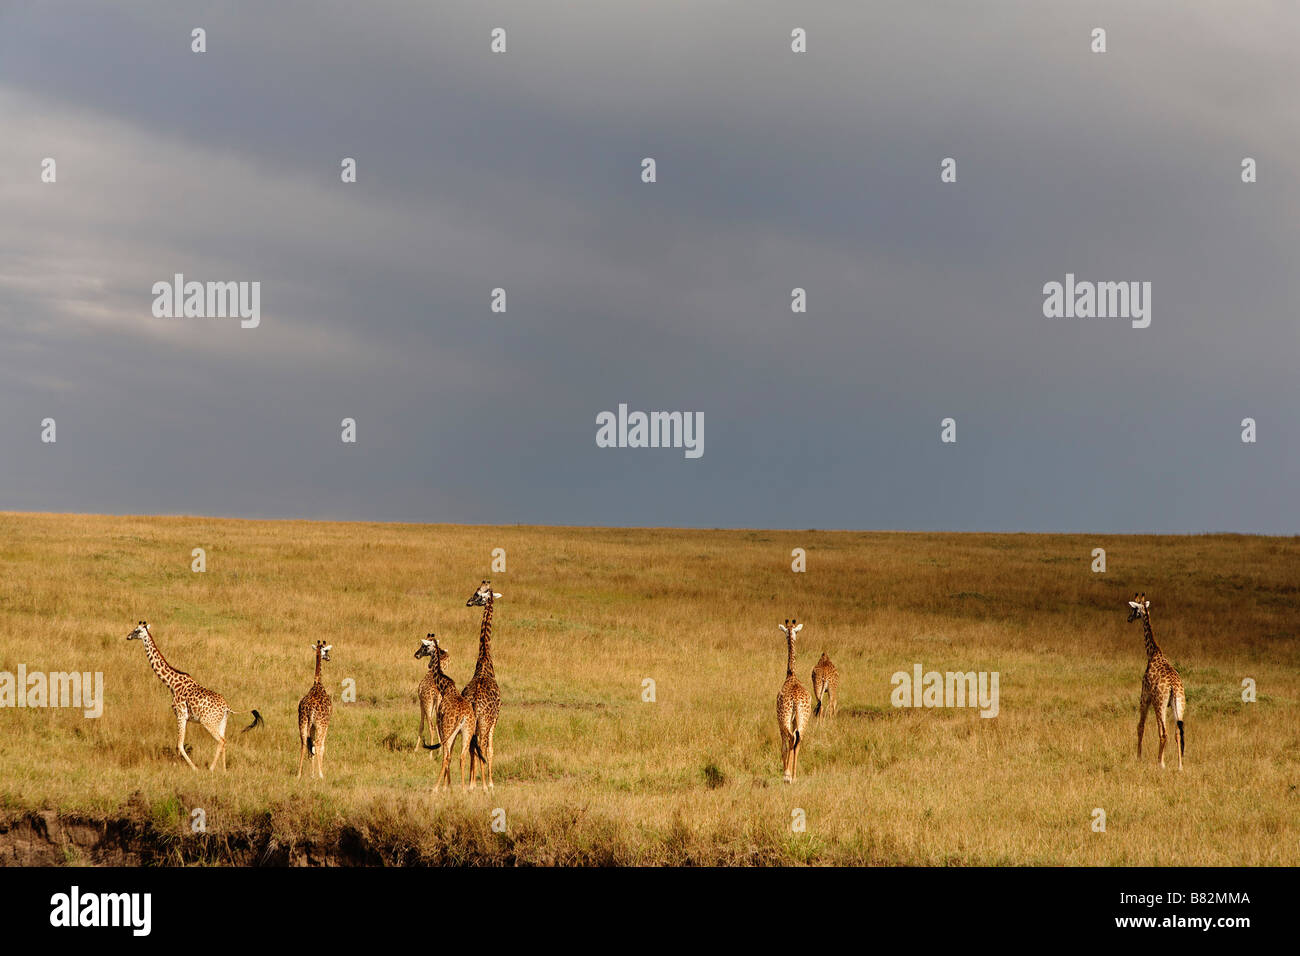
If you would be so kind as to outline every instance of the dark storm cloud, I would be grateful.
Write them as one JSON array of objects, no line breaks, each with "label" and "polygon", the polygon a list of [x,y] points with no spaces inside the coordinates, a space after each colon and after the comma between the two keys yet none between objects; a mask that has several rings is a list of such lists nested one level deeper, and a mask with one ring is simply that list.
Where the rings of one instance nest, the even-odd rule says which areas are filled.
[{"label": "dark storm cloud", "polygon": [[[1089,4],[889,4],[641,3],[279,5],[230,11],[197,4],[23,5],[0,13],[0,317],[0,508],[541,523],[884,528],[1295,531],[1296,410],[1298,138],[1290,107],[1299,72],[1286,38],[1300,17],[1292,7]],[[178,271],[190,278],[262,281],[262,326],[242,331],[236,321],[152,318],[150,286]],[[1152,282],[1153,326],[1140,332],[1117,320],[1045,320],[1040,288],[1070,272],[1092,279]],[[706,454],[596,448],[595,414],[626,401],[633,409],[703,411]],[[58,159],[58,185],[36,181],[42,156]],[[1110,53],[1088,53],[1091,27],[1107,27]],[[491,27],[510,31],[506,56],[487,52]],[[1260,160],[1260,183],[1239,183],[1244,155]],[[791,27],[809,30],[809,54],[789,53]],[[359,183],[338,182],[341,157],[358,158]],[[808,288],[809,314],[789,312],[791,287]],[[958,158],[958,183],[937,182],[942,157]],[[338,441],[343,416],[359,421],[358,446]],[[659,183],[639,183],[641,157],[658,159]],[[957,418],[958,444],[939,444],[939,420]],[[57,418],[59,443],[39,444],[39,421]],[[491,316],[488,294],[505,286],[510,311]],[[1242,445],[1239,421],[1258,419],[1260,443]],[[189,52],[191,27],[207,28],[208,53]]]}]

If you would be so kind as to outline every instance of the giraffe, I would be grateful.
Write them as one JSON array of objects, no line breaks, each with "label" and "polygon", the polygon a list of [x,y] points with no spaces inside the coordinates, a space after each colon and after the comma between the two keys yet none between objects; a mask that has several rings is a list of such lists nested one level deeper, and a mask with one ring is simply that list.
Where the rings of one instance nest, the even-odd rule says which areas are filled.
[{"label": "giraffe", "polygon": [[1148,708],[1154,706],[1159,734],[1159,762],[1162,769],[1165,765],[1164,760],[1167,739],[1166,710],[1171,704],[1179,735],[1178,748],[1178,769],[1182,771],[1185,741],[1184,724],[1186,701],[1182,679],[1155,642],[1149,618],[1150,603],[1144,594],[1135,594],[1130,603],[1129,623],[1140,617],[1143,623],[1145,647],[1148,661],[1141,688],[1140,713],[1137,731],[1139,759],[1141,757],[1143,732]]},{"label": "giraffe", "polygon": [[[229,715],[238,712],[231,710],[220,694],[202,687],[188,674],[172,667],[164,658],[157,646],[146,622],[142,620],[127,636],[128,640],[139,640],[143,642],[150,665],[157,676],[173,693],[172,709],[177,719],[177,750],[193,770],[197,768],[184,749],[187,722],[192,720],[200,723],[217,741],[218,748],[209,767],[210,772],[214,770],[219,760],[224,773],[226,769],[226,726]],[[262,726],[264,721],[255,708],[251,711],[253,722],[243,732]]]},{"label": "giraffe", "polygon": [[[298,718],[301,744],[300,749],[300,759],[297,777],[301,778],[304,759],[310,753],[316,776],[323,780],[323,761],[332,707],[331,697],[322,684],[322,661],[328,662],[331,645],[319,640],[313,645],[315,653],[315,676],[313,685],[298,705]],[[309,777],[313,773],[309,767]]]},{"label": "giraffe", "polygon": [[[473,677],[462,692],[462,696],[471,704],[475,717],[475,725],[471,740],[469,768],[469,787],[474,789],[476,767],[481,774],[488,789],[494,788],[492,769],[494,750],[494,731],[500,708],[500,693],[495,677],[491,655],[491,627],[494,599],[503,596],[498,592],[494,592],[489,581],[485,580],[467,601],[466,607],[482,606],[484,610],[481,626],[479,652]],[[476,754],[486,755],[476,761]]]},{"label": "giraffe", "polygon": [[788,647],[787,672],[777,699],[777,714],[782,743],[783,775],[784,782],[793,783],[797,775],[797,760],[802,737],[807,725],[811,709],[811,701],[807,691],[794,675],[796,634],[804,627],[794,620],[788,619],[779,628],[786,634]]},{"label": "giraffe", "polygon": [[465,788],[465,761],[467,752],[483,757],[472,734],[475,722],[473,707],[457,690],[453,679],[442,671],[441,664],[451,656],[446,650],[441,648],[434,634],[430,633],[422,642],[416,656],[430,656],[430,672],[435,678],[437,701],[435,708],[436,725],[440,743],[425,747],[432,752],[440,747],[444,748],[442,768],[434,789],[438,789],[445,783],[450,788],[450,764],[451,754],[457,734],[461,736],[460,770],[462,788]]},{"label": "giraffe", "polygon": [[811,673],[813,696],[817,701],[814,712],[820,724],[823,714],[823,702],[825,701],[827,713],[831,716],[836,714],[839,677],[838,671],[824,651]]},{"label": "giraffe", "polygon": [[[415,658],[430,657],[428,669],[419,684],[417,691],[417,701],[420,712],[420,727],[417,737],[417,747],[423,747],[429,751],[429,758],[433,760],[435,747],[425,744],[425,727],[429,728],[431,735],[438,732],[436,713],[440,698],[437,677],[434,672],[435,659],[432,653],[432,640],[422,639],[420,646],[415,651]],[[449,654],[442,649],[440,660],[446,660]]]}]

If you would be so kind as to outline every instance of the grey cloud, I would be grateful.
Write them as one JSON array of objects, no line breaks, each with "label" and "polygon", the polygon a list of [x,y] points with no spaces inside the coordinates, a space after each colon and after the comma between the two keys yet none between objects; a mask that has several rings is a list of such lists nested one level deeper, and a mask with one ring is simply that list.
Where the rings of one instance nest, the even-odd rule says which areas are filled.
[{"label": "grey cloud", "polygon": [[[639,3],[281,5],[233,12],[192,4],[26,6],[0,14],[0,190],[0,438],[6,450],[0,507],[495,522],[994,529],[1297,531],[1295,424],[1297,140],[1288,93],[1299,78],[1287,37],[1300,15],[1283,5],[1252,16],[1221,5],[884,5]],[[173,273],[264,282],[262,329],[150,317],[148,285]],[[1070,270],[1086,278],[1152,280],[1156,318],[1144,334],[1110,322],[1044,320],[1039,288]],[[596,449],[594,415],[621,403],[705,412],[706,456]],[[39,447],[37,422],[48,413],[61,422],[58,448]],[[1261,160],[1261,183],[1243,187],[1235,170],[1244,154]],[[336,424],[346,414],[360,421],[360,445],[342,447]],[[341,156],[357,156],[361,182],[342,187],[336,174]],[[58,186],[35,183],[42,155],[60,159]],[[1091,26],[1108,26],[1111,53],[1087,53]],[[510,29],[508,55],[487,53],[489,27]],[[788,54],[790,26],[809,29],[811,53]],[[938,185],[938,159],[958,157],[959,184]],[[958,417],[958,445],[938,444],[939,418]],[[190,26],[209,29],[209,54],[188,53]],[[659,184],[636,181],[642,155],[660,161]],[[1258,417],[1261,443],[1242,446],[1238,421]],[[489,289],[508,289],[508,315],[487,313]],[[810,314],[789,313],[793,285],[809,289]]]}]

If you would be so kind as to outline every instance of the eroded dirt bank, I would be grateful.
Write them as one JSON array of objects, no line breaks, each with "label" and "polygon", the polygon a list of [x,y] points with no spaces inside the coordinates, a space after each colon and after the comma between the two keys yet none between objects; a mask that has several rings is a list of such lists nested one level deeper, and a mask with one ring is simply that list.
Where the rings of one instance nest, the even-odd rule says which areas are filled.
[{"label": "eroded dirt bank", "polygon": [[408,848],[377,844],[364,832],[354,828],[342,828],[336,840],[283,842],[268,832],[247,831],[233,834],[181,836],[157,831],[152,825],[127,819],[97,820],[74,816],[62,816],[52,810],[24,814],[0,823],[0,866],[98,865],[121,866],[205,864],[248,866],[318,866],[435,864],[442,861],[413,858]]}]

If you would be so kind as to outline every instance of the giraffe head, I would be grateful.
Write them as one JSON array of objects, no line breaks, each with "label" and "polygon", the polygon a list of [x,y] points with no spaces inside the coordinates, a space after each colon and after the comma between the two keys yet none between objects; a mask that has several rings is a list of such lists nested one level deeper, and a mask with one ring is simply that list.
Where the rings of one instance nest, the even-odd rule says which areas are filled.
[{"label": "giraffe head", "polygon": [[142,639],[150,635],[149,628],[146,622],[142,620],[137,625],[127,636],[127,640]]},{"label": "giraffe head", "polygon": [[498,592],[494,592],[488,580],[483,580],[482,584],[471,596],[466,603],[466,607],[483,606],[488,603],[489,598],[495,599],[503,596]]},{"label": "giraffe head", "polygon": [[1135,593],[1133,600],[1129,601],[1131,609],[1128,619],[1129,624],[1141,617],[1145,617],[1149,611],[1150,602],[1146,598],[1144,592],[1140,595]]},{"label": "giraffe head", "polygon": [[329,653],[333,646],[322,641],[318,640],[312,646],[314,650],[319,650],[321,660],[327,662],[330,660]]},{"label": "giraffe head", "polygon": [[439,663],[444,662],[450,658],[449,652],[439,646],[434,634],[430,633],[426,638],[421,640],[421,644],[417,649],[414,656],[417,660],[424,657],[430,657],[432,665],[433,653],[437,653]]},{"label": "giraffe head", "polygon": [[783,625],[777,625],[789,638],[792,641],[797,640],[796,635],[803,628],[803,624],[797,624],[796,620],[787,619]]}]

